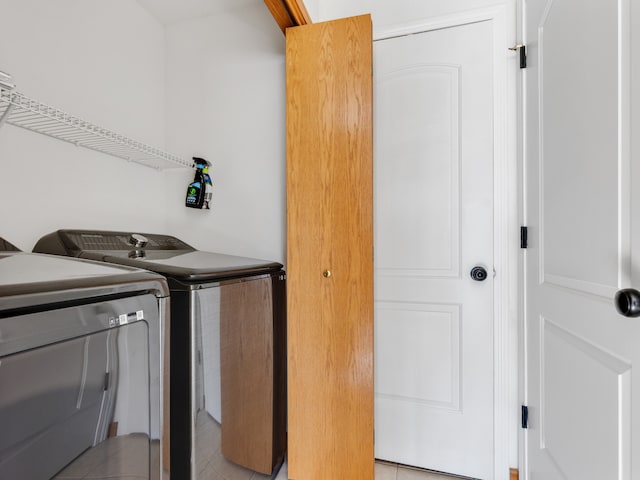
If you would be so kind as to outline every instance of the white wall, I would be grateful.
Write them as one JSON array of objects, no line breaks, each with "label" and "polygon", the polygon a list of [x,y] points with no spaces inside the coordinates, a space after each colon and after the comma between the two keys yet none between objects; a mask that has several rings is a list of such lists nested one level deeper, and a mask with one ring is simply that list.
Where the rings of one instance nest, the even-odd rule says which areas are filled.
[{"label": "white wall", "polygon": [[[162,147],[164,142],[164,28],[135,2],[127,0],[58,0],[54,2],[39,0],[0,0],[2,16],[2,38],[0,42],[0,70],[10,73],[21,93],[141,141]],[[165,216],[160,206],[165,196],[162,173],[5,124],[0,131],[0,235],[28,251],[40,236],[58,228],[90,228],[156,231],[165,229]]]},{"label": "white wall", "polygon": [[323,0],[304,0],[304,3],[311,18],[314,23],[320,21],[320,2]]},{"label": "white wall", "polygon": [[127,0],[0,0],[3,22],[0,50],[0,70],[10,73],[21,93],[107,128],[188,158],[196,154],[213,162],[214,202],[212,211],[197,211],[184,207],[185,188],[194,175],[188,168],[160,172],[6,125],[0,131],[0,235],[28,251],[41,235],[60,228],[85,228],[169,233],[183,238],[197,248],[284,261],[284,38],[262,2],[237,2],[242,8],[165,27],[137,3]]},{"label": "white wall", "polygon": [[392,0],[312,0],[317,17],[311,17],[316,21],[323,21],[350,16],[371,13],[374,26],[378,30],[389,26],[413,22],[420,19],[442,16],[467,11],[473,9],[506,3],[511,5],[515,15],[515,0]]},{"label": "white wall", "polygon": [[211,211],[187,209],[183,206],[186,187],[193,176],[191,172],[168,172],[166,188],[167,228],[199,249],[283,261],[285,256],[285,131],[284,38],[265,6],[260,2],[212,16],[186,21],[167,27],[167,149],[186,158],[201,156],[213,163],[212,176],[214,185],[213,204]]}]

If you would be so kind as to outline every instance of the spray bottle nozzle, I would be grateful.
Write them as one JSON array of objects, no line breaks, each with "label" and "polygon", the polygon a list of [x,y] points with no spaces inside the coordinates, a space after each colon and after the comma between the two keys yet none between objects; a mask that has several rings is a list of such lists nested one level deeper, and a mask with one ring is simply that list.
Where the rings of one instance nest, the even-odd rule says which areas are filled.
[{"label": "spray bottle nozzle", "polygon": [[198,157],[192,157],[194,164],[195,168],[199,169],[203,169],[212,166],[209,162],[202,158]]}]

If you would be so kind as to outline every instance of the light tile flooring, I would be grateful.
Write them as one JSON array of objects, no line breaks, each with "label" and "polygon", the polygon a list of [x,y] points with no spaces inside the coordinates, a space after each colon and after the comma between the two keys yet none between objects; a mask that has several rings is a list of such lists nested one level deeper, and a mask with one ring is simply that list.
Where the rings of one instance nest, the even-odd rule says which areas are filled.
[{"label": "light tile flooring", "polygon": [[403,466],[382,462],[376,462],[375,469],[375,480],[452,480],[461,479],[464,477],[460,477],[421,470]]},{"label": "light tile flooring", "polygon": [[[458,477],[420,470],[389,463],[376,461],[375,468],[375,480],[452,480],[463,479],[463,477]],[[287,480],[287,466],[285,462],[275,480]]]}]

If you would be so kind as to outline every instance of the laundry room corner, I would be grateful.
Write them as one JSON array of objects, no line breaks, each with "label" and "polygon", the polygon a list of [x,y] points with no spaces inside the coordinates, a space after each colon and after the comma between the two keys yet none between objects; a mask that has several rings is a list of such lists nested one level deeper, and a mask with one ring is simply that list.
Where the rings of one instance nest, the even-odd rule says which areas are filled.
[{"label": "laundry room corner", "polygon": [[[35,0],[15,1],[1,0],[0,4],[3,14],[3,40],[0,44],[0,70],[10,74],[18,92],[45,104],[147,144],[163,147],[165,138],[164,27],[136,2],[117,0],[108,2],[68,0],[45,2]],[[29,251],[40,236],[54,229],[65,227],[108,228],[127,228],[148,231],[160,230],[164,226],[162,176],[158,171],[27,131],[7,123],[0,128],[0,218],[3,234],[9,236],[21,249]]]},{"label": "laundry room corner", "polygon": [[178,232],[187,241],[203,249],[259,258],[271,258],[284,263],[285,206],[284,57],[284,39],[263,3],[238,2],[237,6],[213,15],[186,20],[166,26],[166,61],[167,149],[184,157],[199,156],[211,163],[210,174],[214,185],[211,210],[188,209],[184,207],[186,187],[193,179],[193,172],[182,169],[165,171],[165,199],[166,231]]}]

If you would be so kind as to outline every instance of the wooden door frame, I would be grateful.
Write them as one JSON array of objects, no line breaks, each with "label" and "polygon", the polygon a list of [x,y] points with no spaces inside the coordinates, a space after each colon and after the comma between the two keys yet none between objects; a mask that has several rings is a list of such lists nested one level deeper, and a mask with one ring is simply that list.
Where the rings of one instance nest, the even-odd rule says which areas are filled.
[{"label": "wooden door frame", "polygon": [[518,377],[519,373],[518,338],[518,287],[520,283],[519,270],[518,171],[516,148],[516,125],[515,91],[516,55],[507,53],[509,45],[507,22],[507,5],[505,4],[393,26],[374,28],[374,42],[396,37],[485,21],[491,21],[493,34],[494,83],[493,88],[494,148],[493,166],[494,196],[494,266],[496,274],[494,281],[494,440],[494,480],[509,480],[511,468],[518,457]]},{"label": "wooden door frame", "polygon": [[264,0],[264,2],[282,31],[286,36],[286,29],[290,27],[299,26],[313,23],[304,3],[303,0]]}]

